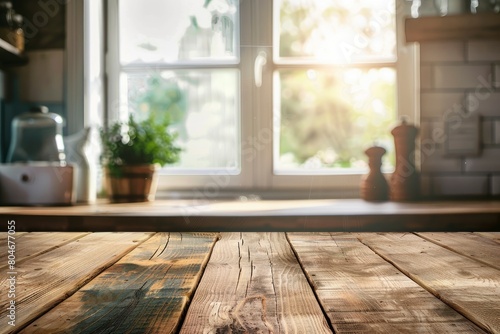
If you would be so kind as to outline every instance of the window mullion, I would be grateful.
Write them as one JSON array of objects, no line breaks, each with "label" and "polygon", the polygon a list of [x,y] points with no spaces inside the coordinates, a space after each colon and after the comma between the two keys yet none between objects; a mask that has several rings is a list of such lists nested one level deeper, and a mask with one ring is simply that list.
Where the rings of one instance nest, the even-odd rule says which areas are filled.
[{"label": "window mullion", "polygon": [[272,109],[273,87],[272,79],[274,67],[273,60],[273,1],[265,0],[255,0],[253,3],[252,19],[253,42],[253,60],[263,51],[267,56],[266,63],[262,71],[262,85],[256,88],[254,83],[253,100],[255,101],[254,116],[254,128],[252,136],[254,142],[255,158],[251,161],[255,171],[254,176],[253,187],[257,189],[268,189],[271,185],[273,157],[273,113]]},{"label": "window mullion", "polygon": [[110,0],[106,3],[108,4],[107,17],[107,47],[105,61],[106,65],[105,66],[108,80],[106,121],[111,121],[119,119],[120,104],[119,87],[120,68],[119,55],[119,35],[118,0]]}]

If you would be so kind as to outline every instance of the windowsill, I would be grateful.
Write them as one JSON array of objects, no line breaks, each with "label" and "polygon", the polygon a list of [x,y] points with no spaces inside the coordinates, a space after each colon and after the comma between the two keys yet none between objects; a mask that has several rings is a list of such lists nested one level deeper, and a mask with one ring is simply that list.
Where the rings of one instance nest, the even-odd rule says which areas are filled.
[{"label": "windowsill", "polygon": [[19,231],[500,231],[500,200],[427,201],[408,203],[385,202],[381,203],[372,203],[357,199],[289,200],[256,200],[247,198],[247,200],[159,200],[147,203],[112,204],[100,200],[96,204],[61,207],[0,207],[0,215],[3,219],[14,220]]},{"label": "windowsill", "polygon": [[212,188],[192,190],[182,189],[168,189],[158,190],[156,198],[162,200],[179,200],[177,199],[201,201],[202,200],[224,201],[281,200],[309,200],[332,199],[359,199],[360,189],[356,188],[324,189],[298,189],[293,187],[279,190],[277,189],[271,190],[231,188],[221,188]]}]

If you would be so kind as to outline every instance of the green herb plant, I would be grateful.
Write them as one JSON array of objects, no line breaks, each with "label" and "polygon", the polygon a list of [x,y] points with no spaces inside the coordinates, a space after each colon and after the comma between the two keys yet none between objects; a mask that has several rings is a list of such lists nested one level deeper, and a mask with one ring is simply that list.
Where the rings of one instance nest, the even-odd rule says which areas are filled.
[{"label": "green herb plant", "polygon": [[124,166],[148,164],[158,164],[161,166],[178,162],[181,149],[175,142],[177,135],[168,131],[170,122],[167,117],[157,121],[152,115],[141,121],[137,121],[131,114],[126,122],[116,122],[112,124],[107,128],[102,128],[100,134],[102,145],[102,151],[101,160],[104,166],[108,168],[111,175],[117,177],[121,174],[119,167]]}]

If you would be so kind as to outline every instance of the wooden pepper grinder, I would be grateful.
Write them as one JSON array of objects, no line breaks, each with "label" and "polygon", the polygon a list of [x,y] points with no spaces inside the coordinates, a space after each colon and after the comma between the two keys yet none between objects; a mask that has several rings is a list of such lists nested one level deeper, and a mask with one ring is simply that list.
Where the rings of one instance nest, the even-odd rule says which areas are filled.
[{"label": "wooden pepper grinder", "polygon": [[362,180],[361,189],[361,197],[367,201],[385,201],[389,199],[389,189],[387,181],[381,171],[382,157],[386,152],[384,148],[377,146],[373,146],[364,151],[368,157],[370,170],[368,175]]},{"label": "wooden pepper grinder", "polygon": [[395,170],[391,177],[390,184],[390,188],[391,200],[396,201],[409,201],[418,200],[420,191],[419,186],[420,181],[418,173],[415,166],[415,141],[418,131],[418,130],[415,126],[407,124],[406,120],[404,118],[401,124],[393,129],[390,133],[394,136],[396,157],[396,165]]}]

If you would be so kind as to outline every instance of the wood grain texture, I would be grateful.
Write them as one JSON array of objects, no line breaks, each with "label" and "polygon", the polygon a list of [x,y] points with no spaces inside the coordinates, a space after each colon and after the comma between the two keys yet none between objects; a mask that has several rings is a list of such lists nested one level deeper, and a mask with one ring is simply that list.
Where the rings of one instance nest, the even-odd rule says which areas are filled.
[{"label": "wood grain texture", "polygon": [[212,248],[217,238],[216,234],[203,234],[159,233],[135,249],[82,288],[76,293],[26,328],[24,333],[134,333],[175,333],[207,262]]},{"label": "wood grain texture", "polygon": [[484,236],[482,237],[488,238],[498,243],[500,243],[500,232],[474,232],[474,234]]},{"label": "wood grain texture", "polygon": [[497,242],[474,233],[415,233],[419,236],[423,238],[455,252],[500,270],[500,246]]},{"label": "wood grain texture", "polygon": [[[4,246],[6,243],[8,235],[9,234],[5,232],[0,234],[0,245]],[[27,234],[27,232],[17,232],[13,235],[17,238],[21,238],[21,236]]]},{"label": "wood grain texture", "polygon": [[[18,233],[14,236],[16,261],[17,265],[29,259],[50,251],[58,247],[60,247],[72,241],[81,238],[89,233],[65,232],[37,232],[35,233],[25,233],[19,236]],[[3,251],[0,255],[0,269],[7,267],[7,259],[8,253]],[[0,249],[5,249],[2,247],[6,247],[6,240],[4,245],[1,241],[0,244]]]},{"label": "wood grain texture", "polygon": [[[138,245],[150,237],[152,233],[93,233],[49,252],[28,260],[17,268],[16,305],[16,327],[4,326],[0,328],[0,333],[8,333],[22,328],[27,324],[72,294],[93,278],[103,270],[111,265]],[[6,319],[8,299],[3,299],[0,303],[0,319]],[[3,291],[7,291],[8,282],[7,277],[3,276],[0,285]]]},{"label": "wood grain texture", "polygon": [[301,200],[266,200],[252,201],[218,200],[210,201],[195,199],[193,200],[158,200],[146,203],[111,204],[100,201],[96,204],[65,207],[0,207],[0,219],[17,219],[17,231],[134,231],[197,232],[201,231],[224,232],[240,232],[245,231],[262,232],[279,231],[283,232],[298,231],[362,231],[366,232],[397,231],[402,232],[429,231],[500,231],[500,200],[480,201],[444,201],[401,203],[388,202],[372,203],[357,199]]},{"label": "wood grain texture", "polygon": [[182,334],[210,333],[331,333],[328,324],[302,271],[283,233],[237,233],[231,234],[223,233],[217,243],[181,329]]},{"label": "wood grain texture", "polygon": [[387,233],[379,234],[358,234],[360,240],[416,282],[482,328],[492,333],[500,333],[500,271],[491,267],[464,256],[458,254],[412,234]]},{"label": "wood grain texture", "polygon": [[304,233],[288,233],[288,237],[324,309],[328,315],[336,333],[414,333],[418,332],[443,333],[485,333],[475,325],[407,277],[350,234],[336,235]]},{"label": "wood grain texture", "polygon": [[450,15],[442,17],[438,16],[433,16],[414,18],[407,18],[405,21],[405,26],[406,42],[412,42],[437,41],[442,40],[457,40],[480,39],[495,40],[500,39],[500,21],[496,13],[480,13],[475,15],[466,14],[458,15]]}]

